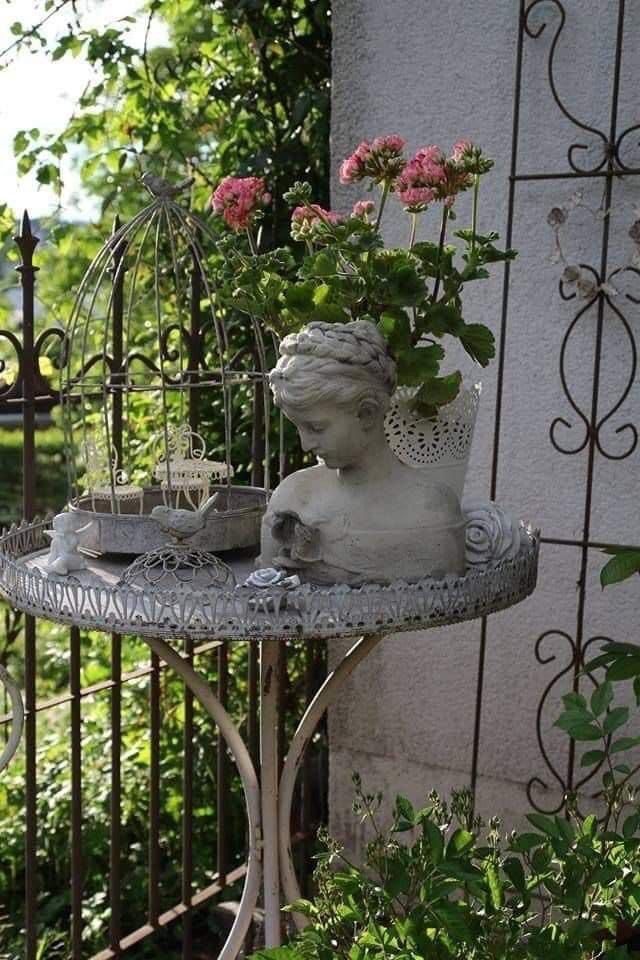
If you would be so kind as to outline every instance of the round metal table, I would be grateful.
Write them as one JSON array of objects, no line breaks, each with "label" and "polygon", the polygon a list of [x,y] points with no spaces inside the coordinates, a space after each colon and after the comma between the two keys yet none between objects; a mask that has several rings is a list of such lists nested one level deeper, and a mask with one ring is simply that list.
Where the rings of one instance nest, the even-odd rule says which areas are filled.
[{"label": "round metal table", "polygon": [[[429,628],[478,618],[520,602],[532,592],[536,583],[539,545],[538,533],[523,527],[518,555],[488,568],[469,570],[465,576],[356,587],[303,585],[296,588],[239,586],[206,592],[191,589],[167,590],[125,585],[119,581],[130,560],[104,557],[89,560],[88,568],[68,576],[47,575],[42,566],[50,544],[43,531],[50,527],[50,521],[36,521],[11,528],[0,536],[0,593],[10,604],[30,614],[79,627],[142,635],[152,650],[181,677],[217,725],[233,758],[243,785],[248,819],[248,857],[245,884],[237,916],[220,955],[220,960],[234,960],[242,948],[262,886],[267,947],[280,945],[282,903],[298,900],[300,893],[293,866],[289,825],[296,777],[306,748],[319,721],[347,677],[384,637],[395,632]],[[185,638],[255,640],[260,646],[260,778],[236,726],[204,677],[180,654],[170,641]],[[353,645],[320,687],[300,720],[278,779],[277,720],[279,675],[277,670],[278,642],[288,639],[325,639],[353,636]],[[242,552],[224,557],[233,569],[238,584],[242,584],[253,568],[253,555]],[[13,687],[14,723],[10,743],[15,751],[22,723],[21,704]],[[0,761],[6,765],[11,753],[7,747]],[[292,914],[295,924],[302,927],[305,918]]]}]

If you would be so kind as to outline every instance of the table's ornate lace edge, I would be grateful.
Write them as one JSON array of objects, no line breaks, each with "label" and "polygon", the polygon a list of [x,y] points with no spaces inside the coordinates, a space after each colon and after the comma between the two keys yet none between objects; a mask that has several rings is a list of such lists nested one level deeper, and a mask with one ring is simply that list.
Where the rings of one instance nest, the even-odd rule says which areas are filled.
[{"label": "table's ornate lace edge", "polygon": [[389,633],[440,626],[477,618],[501,610],[526,598],[536,586],[540,532],[525,528],[522,547],[516,557],[480,571],[472,570],[462,577],[428,578],[414,583],[398,582],[386,586],[375,584],[353,587],[338,585],[325,588],[305,585],[293,590],[239,588],[210,593],[161,594],[130,587],[83,585],[69,578],[53,578],[25,565],[23,558],[49,545],[42,531],[49,527],[50,520],[37,520],[11,527],[0,536],[0,592],[13,606],[35,615],[85,628],[147,636],[255,639],[264,637],[293,638],[323,638],[382,632]]}]

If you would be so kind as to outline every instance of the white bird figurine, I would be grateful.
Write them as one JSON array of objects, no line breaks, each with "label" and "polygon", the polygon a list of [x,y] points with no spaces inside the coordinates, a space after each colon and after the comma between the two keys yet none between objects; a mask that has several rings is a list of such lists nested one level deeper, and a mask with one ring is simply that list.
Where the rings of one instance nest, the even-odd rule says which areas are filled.
[{"label": "white bird figurine", "polygon": [[162,505],[155,506],[151,512],[151,517],[158,522],[161,528],[178,540],[188,539],[204,528],[208,514],[214,508],[219,496],[220,490],[207,499],[198,510],[190,510],[174,508]]},{"label": "white bird figurine", "polygon": [[147,172],[140,178],[140,182],[144,185],[150,194],[155,197],[165,197],[170,198],[177,195],[185,190],[193,184],[195,177],[190,177],[185,179],[174,185],[162,177]]}]

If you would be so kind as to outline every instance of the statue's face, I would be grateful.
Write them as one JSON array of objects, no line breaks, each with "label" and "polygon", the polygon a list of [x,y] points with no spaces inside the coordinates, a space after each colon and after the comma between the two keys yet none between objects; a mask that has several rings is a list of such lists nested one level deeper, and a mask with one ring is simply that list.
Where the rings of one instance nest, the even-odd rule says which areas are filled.
[{"label": "statue's face", "polygon": [[303,449],[316,455],[330,469],[346,469],[358,464],[372,440],[372,430],[379,417],[376,404],[364,401],[354,410],[328,401],[324,401],[304,410],[299,409],[293,410],[283,406],[284,413],[296,426]]}]

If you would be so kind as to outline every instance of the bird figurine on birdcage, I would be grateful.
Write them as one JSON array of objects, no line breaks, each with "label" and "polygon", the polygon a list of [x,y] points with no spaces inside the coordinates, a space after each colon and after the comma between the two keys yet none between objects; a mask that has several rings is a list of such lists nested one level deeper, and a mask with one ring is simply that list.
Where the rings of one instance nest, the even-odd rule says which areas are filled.
[{"label": "bird figurine on birdcage", "polygon": [[[175,199],[187,182],[174,186],[147,174],[143,180],[152,200],[126,224],[117,225],[90,265],[78,289],[67,330],[66,364],[61,389],[69,486],[68,508],[86,530],[82,545],[94,553],[139,556],[167,548],[181,553],[199,550],[212,555],[259,545],[261,521],[270,489],[270,395],[268,377],[270,344],[255,321],[231,324],[219,313],[206,266],[217,242],[204,223]],[[247,465],[256,409],[265,428],[252,484]],[[244,452],[244,462],[232,464],[234,445]]]}]

